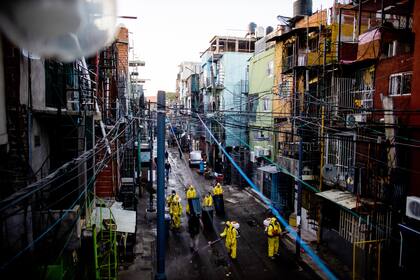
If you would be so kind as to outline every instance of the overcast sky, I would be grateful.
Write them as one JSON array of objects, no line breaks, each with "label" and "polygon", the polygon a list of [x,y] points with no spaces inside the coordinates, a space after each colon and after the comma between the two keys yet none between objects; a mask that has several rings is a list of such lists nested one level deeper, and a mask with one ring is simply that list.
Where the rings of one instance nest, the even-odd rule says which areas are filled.
[{"label": "overcast sky", "polygon": [[[146,62],[146,67],[139,73],[143,78],[150,79],[145,86],[147,95],[155,95],[158,90],[175,91],[175,82],[179,64],[183,61],[200,61],[200,53],[208,47],[210,39],[215,35],[222,35],[245,36],[248,24],[252,22],[265,27],[269,25],[274,27],[278,24],[277,15],[291,16],[293,11],[293,0],[151,0],[118,0],[118,16],[138,16],[137,20],[119,19],[132,33],[131,36],[136,56]],[[332,0],[313,0],[313,12],[321,6],[325,7]]]}]

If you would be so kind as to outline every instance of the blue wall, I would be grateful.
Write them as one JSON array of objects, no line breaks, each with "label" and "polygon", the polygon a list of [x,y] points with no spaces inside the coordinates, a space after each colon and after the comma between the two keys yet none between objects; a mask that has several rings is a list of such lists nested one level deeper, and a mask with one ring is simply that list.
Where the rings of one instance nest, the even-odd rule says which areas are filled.
[{"label": "blue wall", "polygon": [[[235,138],[239,137],[242,141],[247,142],[247,135],[245,126],[247,126],[247,117],[234,112],[228,112],[231,111],[246,111],[247,94],[241,93],[241,81],[246,80],[248,61],[253,54],[251,53],[225,52],[221,58],[221,62],[224,72],[224,88],[221,92],[221,110],[225,110],[225,123],[230,132],[225,132],[226,139],[225,146],[243,146],[240,141]],[[237,127],[232,127],[232,125],[243,126],[243,128]]]}]

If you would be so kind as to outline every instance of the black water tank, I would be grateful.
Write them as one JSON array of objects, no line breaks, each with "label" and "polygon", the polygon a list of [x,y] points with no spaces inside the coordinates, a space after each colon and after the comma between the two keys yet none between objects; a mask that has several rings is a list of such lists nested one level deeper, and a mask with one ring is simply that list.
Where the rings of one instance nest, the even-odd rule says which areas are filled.
[{"label": "black water tank", "polygon": [[250,24],[249,22],[248,29],[248,34],[255,34],[256,27],[257,27],[256,23],[252,22]]},{"label": "black water tank", "polygon": [[312,15],[312,0],[294,0],[293,7],[293,16],[303,16],[307,15],[308,16]]},{"label": "black water tank", "polygon": [[272,26],[267,26],[266,29],[266,35],[271,34],[269,33],[273,32],[273,30],[274,30]]}]

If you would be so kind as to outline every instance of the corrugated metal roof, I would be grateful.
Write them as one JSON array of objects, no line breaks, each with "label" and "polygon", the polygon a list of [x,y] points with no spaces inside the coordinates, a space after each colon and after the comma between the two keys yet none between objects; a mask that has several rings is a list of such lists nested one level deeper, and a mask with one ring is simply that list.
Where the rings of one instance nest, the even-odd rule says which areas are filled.
[{"label": "corrugated metal roof", "polygon": [[136,211],[124,210],[121,204],[123,203],[114,202],[110,208],[104,207],[97,207],[93,213],[92,221],[94,224],[99,225],[102,223],[101,219],[108,219],[112,216],[117,227],[116,231],[119,232],[135,233],[136,223]]},{"label": "corrugated metal roof", "polygon": [[357,207],[357,199],[355,195],[350,192],[346,191],[342,191],[337,189],[331,189],[333,190],[329,190],[317,193],[315,194],[317,195],[331,201],[332,202],[351,210]]}]

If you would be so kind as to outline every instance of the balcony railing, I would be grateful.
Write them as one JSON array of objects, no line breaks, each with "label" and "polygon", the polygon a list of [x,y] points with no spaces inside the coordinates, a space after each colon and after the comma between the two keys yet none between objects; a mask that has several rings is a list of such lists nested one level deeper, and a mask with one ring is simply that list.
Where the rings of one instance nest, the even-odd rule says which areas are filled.
[{"label": "balcony railing", "polygon": [[79,112],[85,109],[89,111],[94,111],[94,98],[96,95],[96,87],[95,78],[96,74],[85,67],[80,61],[70,64],[64,64],[51,60],[45,62],[45,73],[46,77],[45,104],[48,107],[57,108],[61,107],[71,112]]},{"label": "balcony railing", "polygon": [[325,100],[327,104],[327,112],[332,116],[344,116],[350,113],[360,113],[367,114],[369,110],[373,108],[373,99],[374,89],[366,88],[365,89],[362,85],[362,89],[357,88],[355,84],[355,79],[349,78],[335,78],[333,85],[327,95]]}]

